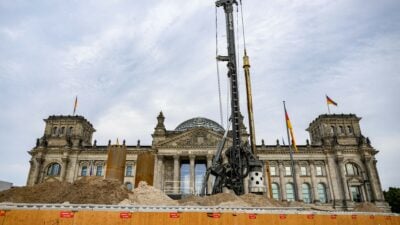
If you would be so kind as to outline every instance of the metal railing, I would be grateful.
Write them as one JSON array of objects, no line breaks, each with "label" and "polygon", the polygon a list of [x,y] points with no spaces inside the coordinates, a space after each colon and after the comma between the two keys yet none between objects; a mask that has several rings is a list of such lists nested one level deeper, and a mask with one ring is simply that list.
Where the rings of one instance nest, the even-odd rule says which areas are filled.
[{"label": "metal railing", "polygon": [[200,195],[202,183],[202,181],[197,181],[194,186],[190,186],[190,181],[178,181],[168,180],[164,182],[162,186],[162,190],[165,194],[169,194],[188,195]]}]

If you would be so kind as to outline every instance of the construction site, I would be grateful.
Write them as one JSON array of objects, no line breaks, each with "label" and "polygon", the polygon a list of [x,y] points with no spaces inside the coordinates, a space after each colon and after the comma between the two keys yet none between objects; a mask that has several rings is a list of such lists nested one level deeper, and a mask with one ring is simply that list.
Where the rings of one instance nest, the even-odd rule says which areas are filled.
[{"label": "construction site", "polygon": [[[13,188],[0,192],[0,225],[26,225],[69,224],[79,225],[100,224],[104,225],[127,224],[215,224],[228,225],[253,224],[340,225],[344,224],[373,225],[400,225],[400,216],[392,212],[384,198],[376,166],[375,155],[379,152],[371,146],[370,140],[361,134],[358,117],[353,114],[343,115],[321,115],[313,121],[308,129],[312,141],[303,146],[297,145],[285,103],[284,107],[288,144],[264,145],[256,145],[250,76],[250,62],[244,43],[243,64],[247,101],[247,119],[245,123],[240,109],[237,60],[239,54],[236,48],[234,11],[241,7],[242,2],[234,0],[219,0],[215,2],[216,10],[225,12],[227,55],[216,55],[217,62],[226,63],[230,94],[230,117],[226,129],[213,121],[203,118],[193,118],[182,123],[174,130],[166,130],[164,123],[165,118],[162,112],[158,116],[151,147],[138,144],[130,147],[125,142],[100,146],[91,138],[95,129],[83,116],[51,116],[46,120],[44,136],[37,139],[36,145],[29,153],[32,157],[27,186]],[[327,96],[328,104],[336,103]],[[248,134],[244,124],[248,125]]]},{"label": "construction site", "polygon": [[134,190],[130,191],[118,180],[110,180],[91,177],[73,183],[59,182],[49,182],[29,187],[14,188],[0,193],[0,224],[20,225],[25,224],[37,225],[48,224],[166,224],[302,224],[356,224],[369,225],[384,224],[400,224],[400,217],[396,214],[384,212],[371,203],[359,203],[352,212],[338,211],[332,208],[295,202],[283,202],[270,199],[262,195],[251,194],[251,193],[238,196],[232,193],[221,193],[204,197],[196,196],[191,196],[178,200],[173,200],[161,191],[150,186],[145,182],[140,182]]}]

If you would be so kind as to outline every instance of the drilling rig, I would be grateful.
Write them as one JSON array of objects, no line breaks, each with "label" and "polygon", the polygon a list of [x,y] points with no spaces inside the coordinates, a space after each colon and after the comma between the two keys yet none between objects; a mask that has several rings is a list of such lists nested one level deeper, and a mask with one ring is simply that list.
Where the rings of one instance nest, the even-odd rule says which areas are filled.
[{"label": "drilling rig", "polygon": [[[226,61],[228,69],[227,75],[230,83],[231,105],[231,110],[230,123],[232,127],[232,145],[223,153],[229,128],[226,130],[223,138],[219,145],[211,166],[207,171],[203,182],[202,191],[203,196],[207,193],[215,194],[223,192],[223,188],[227,188],[231,190],[237,195],[241,195],[245,193],[245,185],[248,185],[248,191],[252,193],[262,193],[266,192],[266,188],[264,182],[262,163],[254,155],[255,143],[253,143],[254,137],[251,137],[253,149],[250,147],[247,142],[243,143],[241,139],[240,124],[240,119],[241,115],[240,111],[238,82],[236,56],[233,11],[234,5],[238,5],[237,0],[219,0],[215,2],[217,8],[223,7],[225,14],[227,45],[228,56],[217,56],[217,61]],[[212,190],[207,192],[207,183],[211,175],[215,177]],[[248,184],[245,183],[246,177],[250,177]],[[254,129],[249,133],[254,136]],[[245,59],[245,66],[249,66]],[[225,154],[225,160],[222,159]]]}]

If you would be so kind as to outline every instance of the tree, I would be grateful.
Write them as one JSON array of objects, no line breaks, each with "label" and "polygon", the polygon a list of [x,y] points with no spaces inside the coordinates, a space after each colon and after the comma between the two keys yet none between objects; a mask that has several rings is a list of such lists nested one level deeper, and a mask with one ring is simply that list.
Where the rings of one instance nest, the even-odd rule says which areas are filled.
[{"label": "tree", "polygon": [[383,192],[385,199],[391,207],[392,212],[399,213],[400,213],[400,188],[390,187],[389,187],[388,191],[385,191]]}]

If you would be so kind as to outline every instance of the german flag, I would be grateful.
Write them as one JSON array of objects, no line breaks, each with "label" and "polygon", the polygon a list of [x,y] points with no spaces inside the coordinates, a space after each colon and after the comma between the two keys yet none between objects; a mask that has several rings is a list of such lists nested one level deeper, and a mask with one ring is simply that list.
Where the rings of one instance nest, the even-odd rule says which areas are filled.
[{"label": "german flag", "polygon": [[328,105],[331,104],[337,106],[337,103],[330,98],[330,97],[326,95],[326,100]]},{"label": "german flag", "polygon": [[290,134],[292,147],[295,149],[295,152],[298,152],[298,149],[297,148],[295,139],[293,130],[288,114],[285,108],[285,115],[287,126],[288,129]]}]

